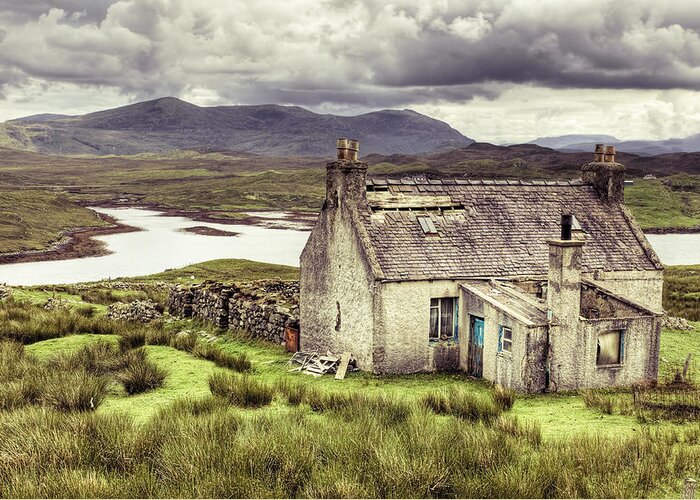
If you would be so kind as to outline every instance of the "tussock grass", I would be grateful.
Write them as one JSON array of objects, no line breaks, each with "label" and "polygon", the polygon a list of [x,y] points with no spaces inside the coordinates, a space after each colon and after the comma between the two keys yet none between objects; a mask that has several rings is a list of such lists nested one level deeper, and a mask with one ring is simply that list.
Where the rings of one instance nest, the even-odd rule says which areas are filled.
[{"label": "tussock grass", "polygon": [[96,334],[119,334],[129,329],[128,325],[100,316],[88,315],[72,308],[48,311],[37,305],[30,304],[10,298],[0,302],[0,337],[28,344],[73,334],[91,333]]},{"label": "tussock grass", "polygon": [[23,344],[4,340],[0,344],[0,409],[11,410],[31,405],[40,405],[64,411],[93,411],[103,402],[109,391],[113,379],[120,381],[129,395],[162,386],[166,373],[148,360],[142,349],[123,352],[108,342],[96,342],[73,352],[57,354],[42,361],[25,353]]},{"label": "tussock grass", "polygon": [[451,388],[431,391],[422,397],[421,402],[424,407],[438,414],[449,414],[465,420],[476,421],[490,422],[499,416],[503,410],[496,403],[493,398],[483,396],[471,393],[463,389],[455,387]]},{"label": "tussock grass", "polygon": [[516,393],[514,390],[497,385],[493,391],[492,395],[494,402],[498,408],[502,411],[507,411],[511,410],[515,402],[516,398]]},{"label": "tussock grass", "polygon": [[288,379],[285,379],[277,384],[277,389],[291,406],[297,406],[305,401],[310,388],[305,384],[292,381]]},{"label": "tussock grass", "polygon": [[128,395],[137,394],[158,388],[163,386],[167,374],[164,370],[148,360],[142,348],[137,350],[129,351],[125,356],[124,368],[117,375],[117,380],[122,384]]},{"label": "tussock grass", "polygon": [[165,329],[159,328],[149,328],[146,334],[145,341],[147,345],[159,345],[170,346],[173,335]]},{"label": "tussock grass", "polygon": [[274,389],[268,384],[249,375],[233,374],[221,372],[216,372],[210,376],[208,381],[210,389],[213,395],[224,398],[234,405],[249,408],[254,408],[264,406],[270,404],[274,396]]},{"label": "tussock grass", "polygon": [[217,345],[212,343],[197,341],[191,352],[196,356],[213,362],[219,367],[231,369],[238,372],[247,372],[252,370],[252,364],[245,354],[236,355],[226,352]]},{"label": "tussock grass", "polygon": [[140,348],[146,344],[147,335],[147,331],[141,328],[135,328],[124,331],[121,335],[119,339],[119,346],[122,351],[126,351],[132,349]]},{"label": "tussock grass", "polygon": [[180,332],[173,337],[170,343],[171,347],[182,351],[191,353],[195,348],[198,342],[198,338],[196,332]]},{"label": "tussock grass", "polygon": [[43,394],[43,402],[59,410],[68,411],[91,411],[96,409],[104,400],[109,389],[109,381],[106,377],[96,376],[86,372],[75,371],[77,372],[57,372],[48,378]]}]

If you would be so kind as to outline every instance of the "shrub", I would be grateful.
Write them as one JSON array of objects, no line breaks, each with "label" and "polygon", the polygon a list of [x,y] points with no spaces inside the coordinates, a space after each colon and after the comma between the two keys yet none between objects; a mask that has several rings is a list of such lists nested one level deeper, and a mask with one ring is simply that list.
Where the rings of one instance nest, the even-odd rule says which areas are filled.
[{"label": "shrub", "polygon": [[245,354],[236,355],[226,352],[215,344],[197,341],[192,351],[194,355],[213,362],[219,367],[231,369],[238,372],[246,372],[251,370],[252,365]]},{"label": "shrub", "polygon": [[145,345],[146,341],[146,332],[140,328],[135,329],[130,329],[121,334],[119,341],[119,346],[122,351],[126,351],[132,349],[139,348]]},{"label": "shrub", "polygon": [[248,375],[233,374],[221,372],[216,372],[209,377],[209,386],[212,393],[216,396],[223,397],[236,406],[247,407],[260,407],[270,404],[274,395],[274,391],[271,386]]},{"label": "shrub", "polygon": [[90,374],[86,372],[57,372],[48,378],[43,393],[43,399],[46,404],[62,411],[93,411],[102,403],[108,393],[109,382],[106,378]]},{"label": "shrub", "polygon": [[516,393],[511,389],[505,388],[499,385],[497,385],[492,393],[493,400],[497,407],[503,411],[507,411],[513,408],[516,397]]},{"label": "shrub", "polygon": [[125,361],[125,367],[117,374],[117,378],[122,384],[129,395],[136,394],[155,389],[163,386],[167,373],[161,368],[154,363],[146,359],[144,350],[140,349],[138,350],[130,351],[128,357]]}]

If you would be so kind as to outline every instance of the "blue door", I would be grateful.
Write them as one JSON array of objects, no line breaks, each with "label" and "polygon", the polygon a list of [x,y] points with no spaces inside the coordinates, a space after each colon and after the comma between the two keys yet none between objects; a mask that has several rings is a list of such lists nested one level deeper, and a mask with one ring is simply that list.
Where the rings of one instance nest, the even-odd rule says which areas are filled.
[{"label": "blue door", "polygon": [[468,373],[473,376],[481,378],[483,373],[483,357],[484,335],[484,319],[474,316],[470,316],[470,332],[468,354]]}]

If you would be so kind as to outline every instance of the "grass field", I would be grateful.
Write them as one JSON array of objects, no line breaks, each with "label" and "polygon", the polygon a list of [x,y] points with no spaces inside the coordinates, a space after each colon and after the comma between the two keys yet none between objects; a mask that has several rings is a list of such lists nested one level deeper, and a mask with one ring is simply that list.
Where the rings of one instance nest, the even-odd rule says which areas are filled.
[{"label": "grass field", "polygon": [[[281,347],[228,335],[215,342],[216,348],[233,356],[244,356],[252,366],[244,376],[188,352],[165,345],[146,345],[146,357],[167,375],[161,387],[130,396],[114,384],[95,411],[66,411],[31,403],[4,410],[0,425],[0,494],[4,497],[182,497],[332,496],[337,497],[475,497],[502,496],[533,497],[593,497],[678,496],[684,476],[700,474],[700,423],[639,422],[632,416],[609,414],[587,407],[578,394],[516,396],[514,406],[499,406],[491,386],[459,374],[432,374],[380,377],[365,373],[350,373],[344,381],[289,372],[286,353]],[[116,347],[129,328],[103,325],[103,334],[70,335],[70,328],[54,327],[55,338],[28,343],[25,354],[44,364],[106,342]],[[700,355],[700,326],[692,333],[664,332],[661,355],[670,360],[681,359],[689,348]],[[159,326],[172,334],[184,328],[220,333],[204,325],[179,320]],[[0,372],[0,402],[14,382],[3,368]],[[447,398],[448,408],[438,411],[431,403],[436,397]],[[245,399],[228,399],[226,385],[230,383]],[[65,310],[43,313],[60,324]],[[0,304],[0,311],[14,306]]]},{"label": "grass field", "polygon": [[[5,404],[0,425],[0,497],[396,497],[678,497],[684,477],[700,475],[700,422],[638,419],[634,414],[608,413],[590,405],[578,393],[518,395],[511,407],[484,381],[449,373],[382,377],[355,371],[342,381],[290,372],[284,348],[188,320],[167,319],[147,327],[105,319],[105,302],[115,299],[100,292],[58,287],[54,290],[14,289],[12,300],[0,301],[0,337],[24,342],[25,361],[8,363],[7,343],[0,344],[0,403]],[[118,367],[108,369],[104,396],[95,410],[79,411],[54,408],[56,398],[28,392],[32,362],[40,367],[64,359],[95,359],[83,353],[110,345]],[[213,261],[149,277],[147,282],[216,279],[296,278],[297,269],[243,261]],[[690,352],[700,359],[700,321],[693,332],[663,331],[660,376],[667,379]],[[160,386],[131,395],[125,390],[120,353],[137,350],[165,376]],[[41,305],[49,298],[62,298],[67,307],[45,312]],[[205,343],[199,332],[220,336],[214,343]],[[83,383],[70,394],[97,390]],[[25,365],[25,375],[2,367]],[[121,290],[118,299],[136,291]]]}]

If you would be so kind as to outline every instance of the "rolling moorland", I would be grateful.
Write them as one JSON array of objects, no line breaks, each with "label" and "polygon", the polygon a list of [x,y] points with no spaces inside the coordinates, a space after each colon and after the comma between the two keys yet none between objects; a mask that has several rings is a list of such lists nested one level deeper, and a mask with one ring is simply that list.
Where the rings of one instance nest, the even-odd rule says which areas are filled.
[{"label": "rolling moorland", "polygon": [[[233,282],[260,279],[298,279],[297,268],[234,260],[204,263],[115,283],[1,289],[0,314],[0,497],[679,497],[685,477],[700,477],[700,423],[697,419],[700,345],[700,266],[676,266],[665,271],[664,307],[673,315],[689,318],[694,331],[664,330],[661,339],[660,387],[519,396],[458,373],[382,377],[353,371],[343,382],[290,372],[284,348],[250,338],[245,332],[220,331],[207,324],[167,316],[146,325],[109,319],[105,313],[110,303],[152,299],[163,309],[169,285],[213,280]],[[238,221],[251,209],[317,210],[324,196],[325,161],[332,156],[336,132],[314,136],[323,146],[289,139],[289,149],[272,142],[264,155],[252,151],[269,146],[252,138],[246,151],[208,144],[178,128],[184,110],[213,120],[209,108],[190,109],[179,102],[152,102],[145,129],[134,130],[129,124],[114,132],[123,109],[85,117],[41,116],[3,126],[35,151],[0,148],[0,252],[44,249],[75,227],[102,227],[109,224],[84,207],[92,204],[149,206],[211,220]],[[457,146],[449,140],[418,150],[389,154],[371,150],[360,136],[362,151],[373,176],[425,175],[476,178],[575,178],[592,154],[559,151],[534,145],[496,146],[468,141]],[[700,152],[645,156],[623,153],[617,156],[635,182],[626,188],[626,201],[646,231],[683,230],[700,227]],[[189,142],[185,151],[170,147],[141,152],[162,135]],[[97,142],[117,144],[118,155],[94,157]],[[61,156],[39,152],[72,149],[83,156]],[[164,118],[173,118],[174,130],[160,131]],[[681,374],[688,354],[693,355],[684,381]],[[261,110],[279,118],[280,108]],[[118,149],[134,139],[135,150]]]}]

